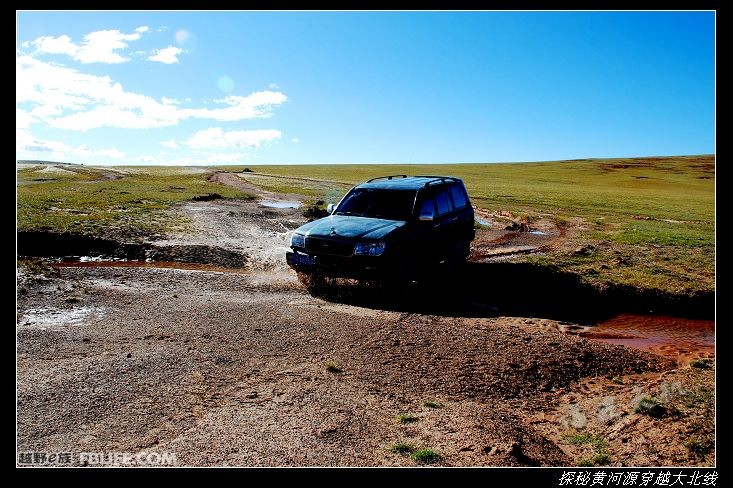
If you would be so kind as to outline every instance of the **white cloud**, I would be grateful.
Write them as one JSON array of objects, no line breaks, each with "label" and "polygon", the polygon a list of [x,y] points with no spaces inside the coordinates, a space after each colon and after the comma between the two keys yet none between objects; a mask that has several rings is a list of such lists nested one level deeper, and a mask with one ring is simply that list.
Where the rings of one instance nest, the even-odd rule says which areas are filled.
[{"label": "white cloud", "polygon": [[92,63],[96,62],[116,64],[130,60],[117,53],[114,51],[126,49],[128,45],[125,41],[132,41],[140,38],[141,34],[137,32],[130,34],[124,34],[117,30],[107,30],[89,33],[84,38],[84,42],[74,56],[75,59],[83,63]]},{"label": "white cloud", "polygon": [[38,153],[42,153],[44,158],[48,159],[65,160],[67,161],[82,158],[86,159],[93,158],[107,158],[120,159],[125,157],[124,153],[116,148],[98,149],[92,149],[85,145],[73,146],[58,141],[44,140],[36,138],[28,131],[23,129],[16,130],[16,152],[19,157],[37,157]]},{"label": "white cloud", "polygon": [[16,108],[16,129],[27,129],[30,125],[36,119],[30,113],[22,109]]},{"label": "white cloud", "polygon": [[298,138],[292,138],[291,141],[293,143],[299,143],[300,141],[300,139]]},{"label": "white cloud", "polygon": [[178,146],[175,140],[166,140],[161,143],[164,147],[175,148],[179,147]]},{"label": "white cloud", "polygon": [[276,92],[267,90],[253,93],[247,96],[227,96],[226,98],[214,100],[214,102],[229,105],[229,107],[212,109],[207,108],[199,109],[188,109],[182,110],[189,116],[199,118],[211,119],[221,121],[234,121],[253,118],[269,118],[272,114],[271,110],[273,106],[279,105],[287,101],[287,96],[280,92]]},{"label": "white cloud", "polygon": [[183,51],[182,49],[174,46],[169,46],[162,49],[157,49],[153,51],[155,52],[146,59],[153,61],[160,62],[166,64],[172,64],[179,63],[178,55],[180,55]]},{"label": "white cloud", "polygon": [[196,149],[250,148],[258,148],[264,143],[275,141],[281,138],[281,131],[272,129],[260,130],[247,130],[229,131],[225,132],[220,128],[216,127],[198,131],[183,143],[187,146]]},{"label": "white cloud", "polygon": [[62,35],[58,37],[46,36],[40,37],[33,41],[31,43],[39,53],[58,54],[63,54],[71,56],[75,55],[80,47],[72,42],[70,36]]},{"label": "white cloud", "polygon": [[75,60],[85,64],[94,63],[101,63],[116,64],[125,62],[130,60],[117,52],[124,50],[129,46],[127,42],[139,39],[141,35],[150,29],[146,26],[140,26],[128,35],[117,30],[105,30],[92,32],[84,36],[81,44],[74,43],[68,35],[62,35],[57,37],[42,36],[29,43],[35,47],[34,54],[62,54],[70,56]]},{"label": "white cloud", "polygon": [[178,100],[173,98],[163,97],[161,99],[161,103],[162,103],[166,105],[179,105],[181,102]]},{"label": "white cloud", "polygon": [[101,127],[132,128],[147,128],[173,126],[186,119],[204,119],[220,121],[237,121],[255,118],[271,117],[273,108],[287,101],[287,96],[280,92],[268,91],[255,92],[247,96],[230,96],[213,102],[225,107],[184,108],[140,94],[126,91],[121,84],[114,81],[108,76],[99,76],[82,73],[74,69],[44,62],[31,56],[19,56],[16,60],[16,103],[27,105],[18,107],[29,112],[32,117],[23,119],[28,123],[43,123],[54,128],[83,131]]}]

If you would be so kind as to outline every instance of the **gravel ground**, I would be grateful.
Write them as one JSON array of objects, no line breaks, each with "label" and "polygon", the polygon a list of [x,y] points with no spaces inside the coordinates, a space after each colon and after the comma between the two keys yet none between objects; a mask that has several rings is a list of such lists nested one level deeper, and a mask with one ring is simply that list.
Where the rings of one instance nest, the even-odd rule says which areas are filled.
[{"label": "gravel ground", "polygon": [[[309,295],[280,260],[289,231],[304,220],[295,209],[260,209],[255,202],[193,202],[177,210],[193,216],[197,233],[171,237],[156,244],[218,245],[247,255],[246,267],[234,273],[203,269],[170,269],[98,266],[63,268],[46,276],[20,268],[19,276],[17,340],[17,446],[19,451],[72,452],[111,452],[172,451],[181,466],[411,466],[418,463],[405,454],[391,452],[397,442],[435,450],[440,465],[556,466],[576,463],[576,453],[562,445],[562,422],[556,419],[564,401],[589,379],[605,384],[613,378],[657,378],[677,365],[659,356],[562,333],[560,321],[527,317],[451,317],[356,306]],[[632,463],[634,458],[618,456],[614,463]]]}]

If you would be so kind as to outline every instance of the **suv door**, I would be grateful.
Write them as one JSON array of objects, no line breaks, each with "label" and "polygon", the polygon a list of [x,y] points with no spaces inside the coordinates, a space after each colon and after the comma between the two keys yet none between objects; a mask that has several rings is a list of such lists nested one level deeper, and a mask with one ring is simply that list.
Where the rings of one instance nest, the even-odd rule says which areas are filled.
[{"label": "suv door", "polygon": [[437,216],[436,214],[438,245],[440,252],[441,258],[445,258],[455,247],[456,216],[454,211],[453,202],[450,193],[449,187],[443,186],[437,192],[434,197],[435,201]]},{"label": "suv door", "polygon": [[434,198],[432,193],[425,192],[422,199],[418,201],[415,229],[411,236],[413,245],[411,246],[415,257],[420,260],[431,260],[437,257],[437,253],[440,243],[440,222],[438,218]]},{"label": "suv door", "polygon": [[474,227],[474,212],[465,189],[462,184],[452,184],[449,188],[453,203],[454,211],[454,230],[455,234],[453,238],[464,242],[473,240],[475,234]]}]

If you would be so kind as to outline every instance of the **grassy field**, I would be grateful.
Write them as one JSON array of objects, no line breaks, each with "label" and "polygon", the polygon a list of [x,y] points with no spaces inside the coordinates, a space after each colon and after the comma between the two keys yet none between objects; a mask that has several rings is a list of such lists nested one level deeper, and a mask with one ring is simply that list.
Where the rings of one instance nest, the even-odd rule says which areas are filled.
[{"label": "grassy field", "polygon": [[[519,217],[548,217],[568,229],[567,241],[561,249],[543,256],[527,257],[528,260],[574,272],[598,286],[617,284],[684,294],[713,291],[714,285],[715,224],[714,156],[578,160],[540,163],[425,165],[359,165],[249,166],[259,175],[247,175],[248,180],[274,191],[300,193],[333,202],[352,184],[384,174],[429,174],[452,175],[463,179],[475,205],[493,211],[508,211]],[[591,245],[590,252],[578,254],[575,249]],[[315,180],[328,180],[334,183],[329,186]],[[293,177],[288,180],[265,175]],[[244,168],[229,168],[235,172]]]},{"label": "grassy field", "polygon": [[[271,191],[307,195],[312,199],[336,202],[351,185],[382,174],[435,174],[459,176],[464,180],[474,205],[490,210],[508,212],[520,219],[549,219],[566,230],[563,243],[544,255],[527,256],[523,259],[574,273],[595,286],[622,285],[686,295],[715,290],[715,169],[714,156],[580,160],[540,163],[427,165],[341,165],[249,166],[258,174],[245,174],[248,180]],[[72,165],[47,166],[42,164],[17,166],[17,229],[67,231],[101,235],[139,236],[185,228],[186,222],[166,211],[171,205],[214,192],[225,198],[249,198],[238,190],[205,180],[214,168],[115,167],[95,168]],[[234,173],[244,167],[221,167]]]},{"label": "grassy field", "polygon": [[207,181],[210,170],[204,169],[157,167],[137,167],[95,168],[72,165],[61,165],[45,171],[46,165],[20,165],[17,171],[17,230],[43,230],[76,232],[93,235],[114,236],[141,236],[185,228],[187,222],[165,211],[173,204],[216,192],[225,198],[249,198],[238,190]]}]

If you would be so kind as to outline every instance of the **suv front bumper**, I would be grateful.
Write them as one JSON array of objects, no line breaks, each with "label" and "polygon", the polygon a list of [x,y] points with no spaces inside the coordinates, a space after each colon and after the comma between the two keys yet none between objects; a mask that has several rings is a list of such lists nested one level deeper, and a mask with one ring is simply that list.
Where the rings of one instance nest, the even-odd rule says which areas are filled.
[{"label": "suv front bumper", "polygon": [[304,253],[288,251],[286,255],[286,261],[289,266],[297,271],[309,273],[317,273],[331,277],[366,279],[376,279],[390,276],[390,270],[397,270],[389,258],[369,256],[358,256],[342,257],[322,255],[312,255]]}]

